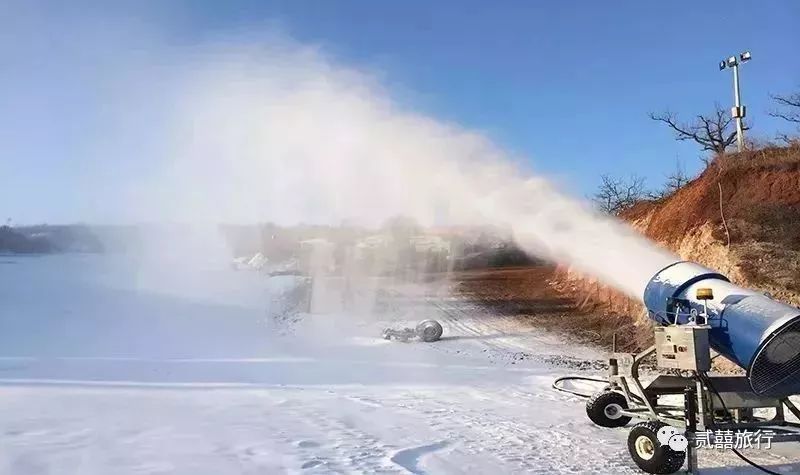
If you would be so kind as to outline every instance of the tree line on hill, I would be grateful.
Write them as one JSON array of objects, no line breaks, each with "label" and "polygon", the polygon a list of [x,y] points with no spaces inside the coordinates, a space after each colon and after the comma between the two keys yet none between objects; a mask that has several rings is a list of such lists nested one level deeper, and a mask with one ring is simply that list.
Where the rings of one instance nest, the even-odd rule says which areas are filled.
[{"label": "tree line on hill", "polygon": [[48,240],[39,238],[34,238],[27,236],[8,225],[4,225],[0,227],[0,252],[11,253],[48,253],[53,251],[52,245]]},{"label": "tree line on hill", "polygon": [[82,225],[43,225],[16,227],[7,224],[0,227],[0,252],[6,253],[37,254],[63,252],[82,252],[97,253],[106,251],[102,241],[90,227]]},{"label": "tree line on hill", "polygon": [[[693,120],[685,122],[679,120],[676,114],[669,111],[649,114],[650,119],[665,125],[673,132],[676,141],[693,141],[704,152],[710,152],[710,156],[702,159],[707,166],[715,157],[725,154],[737,141],[737,133],[733,117],[717,103],[712,113],[698,114]],[[668,197],[688,183],[691,179],[680,162],[677,162],[675,170],[666,176],[666,182],[658,189],[648,189],[643,177],[635,175],[624,178],[605,174],[600,177],[601,181],[596,191],[590,198],[598,210],[613,215],[618,215],[638,203],[644,201],[657,201]],[[769,95],[776,106],[768,112],[770,116],[781,119],[795,126],[794,132],[776,134],[775,141],[787,147],[796,147],[800,142],[800,91],[783,95],[775,94]],[[745,145],[752,150],[759,147],[753,140]],[[750,130],[750,126],[745,122],[742,130]],[[777,146],[774,142],[767,146]]]}]

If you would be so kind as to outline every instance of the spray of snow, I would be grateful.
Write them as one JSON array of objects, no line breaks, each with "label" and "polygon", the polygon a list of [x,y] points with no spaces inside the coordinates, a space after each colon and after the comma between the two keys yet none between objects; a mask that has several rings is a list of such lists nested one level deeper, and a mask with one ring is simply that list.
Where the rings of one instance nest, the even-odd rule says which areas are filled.
[{"label": "spray of snow", "polygon": [[411,216],[423,225],[484,224],[511,226],[518,244],[532,254],[570,265],[638,298],[649,278],[676,258],[660,250],[614,219],[598,215],[580,202],[560,192],[546,180],[531,173],[484,135],[405,109],[393,101],[373,76],[336,63],[315,49],[280,40],[268,48],[250,49],[229,44],[211,46],[192,56],[180,78],[167,164],[149,193],[148,209],[157,209],[172,219],[218,222],[338,223],[345,221],[375,226],[394,214]]},{"label": "spray of snow", "polygon": [[[2,43],[0,51],[9,55],[13,71],[33,71],[29,58],[53,56],[54,61],[36,75],[59,78],[65,95],[56,106],[40,99],[51,93],[35,81],[19,80],[13,94],[26,112],[9,123],[11,155],[49,156],[55,152],[38,148],[51,143],[78,174],[58,181],[80,189],[80,193],[64,187],[65,207],[81,219],[106,222],[252,223],[270,221],[285,224],[300,222],[340,224],[343,220],[371,225],[398,215],[410,216],[422,224],[494,224],[512,227],[519,244],[534,254],[574,266],[638,297],[643,283],[672,259],[610,218],[598,216],[522,165],[531,161],[504,152],[486,136],[413,110],[384,86],[381,74],[343,64],[313,45],[300,44],[266,25],[256,31],[226,32],[183,43],[174,36],[159,9],[142,8],[143,19],[114,8],[94,13],[42,10],[19,3],[14,21],[5,32],[15,40]],[[48,142],[35,138],[41,122],[48,123]],[[70,111],[69,115],[53,122],[53,109]],[[46,39],[35,32],[48,31]]]},{"label": "spray of snow", "polygon": [[[180,42],[156,21],[149,23],[112,11],[94,15],[65,11],[57,14],[20,6],[19,19],[9,26],[15,40],[3,43],[2,50],[14,60],[11,70],[32,70],[28,59],[54,54],[59,60],[37,75],[62,78],[65,95],[60,106],[71,113],[53,122],[53,112],[37,82],[20,81],[14,93],[28,112],[7,125],[12,130],[28,115],[33,123],[16,135],[9,155],[20,155],[14,146],[34,157],[54,154],[36,147],[52,143],[78,173],[57,182],[81,189],[64,188],[65,208],[88,221],[200,223],[341,223],[380,224],[391,216],[408,215],[424,225],[491,224],[513,229],[517,243],[533,254],[573,266],[639,298],[643,285],[654,273],[673,259],[611,218],[598,215],[529,169],[530,160],[506,153],[486,136],[416,111],[383,86],[381,74],[355,68],[334,59],[319,48],[298,43],[278,33],[221,33],[205,42]],[[182,245],[162,252],[174,259],[187,242],[185,232],[161,233],[154,243],[165,244],[171,235]],[[29,136],[48,120],[48,142]],[[79,98],[81,109],[73,114],[73,95]],[[48,31],[47,42],[36,31]]]}]

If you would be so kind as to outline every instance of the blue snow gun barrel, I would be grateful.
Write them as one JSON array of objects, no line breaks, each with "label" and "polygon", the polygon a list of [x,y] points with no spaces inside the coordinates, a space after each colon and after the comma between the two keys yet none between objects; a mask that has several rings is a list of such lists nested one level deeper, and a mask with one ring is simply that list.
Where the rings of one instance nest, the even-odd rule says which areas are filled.
[{"label": "blue snow gun barrel", "polygon": [[732,284],[727,277],[696,263],[682,261],[673,263],[660,271],[650,280],[645,289],[643,298],[650,318],[663,325],[685,324],[694,318],[704,324],[703,312],[707,308],[707,322],[710,327],[709,338],[711,347],[747,371],[747,377],[753,391],[758,394],[781,397],[800,393],[800,309],[779,302],[764,294]]}]

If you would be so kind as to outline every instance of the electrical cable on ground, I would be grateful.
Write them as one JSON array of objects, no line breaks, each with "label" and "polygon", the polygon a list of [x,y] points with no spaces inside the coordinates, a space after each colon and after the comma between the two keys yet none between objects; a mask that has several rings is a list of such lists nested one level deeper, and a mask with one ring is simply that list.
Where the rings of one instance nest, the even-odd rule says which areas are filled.
[{"label": "electrical cable on ground", "polygon": [[608,380],[604,379],[576,376],[566,376],[555,379],[552,384],[552,388],[556,390],[574,395],[579,397],[586,398],[590,398],[593,394],[588,394],[577,391],[571,390],[558,385],[563,381],[576,380],[585,381],[608,384]]},{"label": "electrical cable on ground", "polygon": [[[608,380],[604,379],[576,376],[566,376],[555,379],[552,385],[553,389],[587,399],[593,396],[595,393],[588,394],[568,389],[560,386],[559,383],[563,381],[577,380],[601,383],[605,383],[604,390],[610,387]],[[642,399],[634,394],[629,394],[629,396],[640,404],[644,403]]]},{"label": "electrical cable on ground", "polygon": [[722,189],[721,182],[718,181],[719,195],[719,209],[727,240],[727,248],[730,249],[731,240],[730,235],[729,229],[724,215],[723,206],[723,193]]}]

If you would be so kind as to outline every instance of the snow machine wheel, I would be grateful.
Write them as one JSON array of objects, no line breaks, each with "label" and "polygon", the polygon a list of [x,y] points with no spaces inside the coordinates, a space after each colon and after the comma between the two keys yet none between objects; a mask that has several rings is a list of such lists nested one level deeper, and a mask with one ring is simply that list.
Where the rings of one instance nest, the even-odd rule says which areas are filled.
[{"label": "snow machine wheel", "polygon": [[654,421],[647,421],[636,424],[629,433],[627,445],[629,452],[636,465],[642,470],[650,474],[671,474],[677,472],[684,464],[686,453],[673,450],[667,445],[661,445],[657,436],[659,430],[668,424]]},{"label": "snow machine wheel", "polygon": [[620,393],[612,391],[601,391],[593,395],[586,403],[586,412],[590,420],[596,424],[603,427],[613,428],[625,426],[633,418],[623,415],[621,411],[627,409],[628,405],[625,396]]},{"label": "snow machine wheel", "polygon": [[420,339],[425,342],[433,342],[438,341],[441,337],[443,332],[443,328],[439,322],[435,320],[424,320],[417,325],[416,332]]}]

